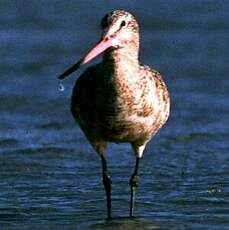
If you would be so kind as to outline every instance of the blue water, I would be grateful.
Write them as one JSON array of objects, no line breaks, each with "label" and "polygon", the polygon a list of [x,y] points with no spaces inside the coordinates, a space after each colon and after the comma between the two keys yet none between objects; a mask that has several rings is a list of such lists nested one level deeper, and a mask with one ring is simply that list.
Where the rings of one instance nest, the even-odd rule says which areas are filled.
[{"label": "blue water", "polygon": [[[229,104],[228,100],[229,78],[229,42],[229,1],[203,1],[192,0],[174,1],[58,1],[13,0],[0,2],[0,74],[1,78],[0,87],[0,229],[221,229],[229,229]],[[139,21],[141,34],[141,49],[140,56],[141,62],[147,64],[161,72],[168,86],[171,98],[171,115],[167,124],[148,145],[140,166],[140,184],[137,192],[136,219],[127,219],[129,207],[129,187],[128,182],[134,166],[134,157],[128,145],[110,145],[107,151],[108,166],[112,179],[113,221],[106,221],[106,208],[104,192],[101,177],[101,169],[100,160],[89,145],[80,129],[75,123],[69,110],[69,105],[72,88],[77,77],[85,68],[79,71],[64,81],[65,91],[59,92],[57,76],[75,61],[97,41],[100,36],[99,22],[104,13],[114,9],[124,9],[133,13]]]}]

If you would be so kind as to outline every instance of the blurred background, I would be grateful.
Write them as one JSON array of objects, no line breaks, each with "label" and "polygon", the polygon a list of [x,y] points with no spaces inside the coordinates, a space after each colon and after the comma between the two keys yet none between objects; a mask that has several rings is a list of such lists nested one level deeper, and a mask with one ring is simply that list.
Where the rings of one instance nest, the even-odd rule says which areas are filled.
[{"label": "blurred background", "polygon": [[[202,0],[138,1],[134,0],[120,1],[83,1],[70,0],[66,1],[2,0],[0,4],[0,77],[2,83],[0,89],[0,222],[2,229],[29,229],[33,228],[52,229],[210,229],[228,229],[229,221],[229,105],[228,98],[229,80],[228,76],[229,68],[229,0]],[[105,221],[106,213],[105,197],[101,177],[100,160],[89,145],[80,129],[74,121],[69,110],[71,92],[77,77],[86,69],[83,68],[63,82],[65,91],[59,92],[57,76],[82,56],[98,39],[101,33],[99,25],[103,14],[115,9],[124,9],[134,14],[140,25],[141,44],[140,49],[140,61],[159,71],[162,74],[170,92],[171,100],[171,115],[167,124],[148,145],[140,166],[140,184],[138,188],[136,214],[138,219],[118,218],[110,222]],[[107,151],[108,166],[112,178],[113,212],[114,217],[124,217],[128,215],[129,203],[129,180],[134,164],[134,158],[129,145],[119,145],[111,144]],[[97,58],[94,63],[101,59]]]}]

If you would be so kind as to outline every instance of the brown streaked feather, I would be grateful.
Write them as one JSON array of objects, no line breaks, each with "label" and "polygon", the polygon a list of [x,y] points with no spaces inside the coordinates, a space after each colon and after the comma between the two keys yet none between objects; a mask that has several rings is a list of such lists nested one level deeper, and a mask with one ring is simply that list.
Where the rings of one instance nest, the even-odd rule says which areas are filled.
[{"label": "brown streaked feather", "polygon": [[107,142],[128,142],[132,144],[134,151],[138,152],[140,148],[144,149],[145,145],[156,132],[161,128],[168,118],[169,115],[170,103],[169,95],[165,84],[160,74],[147,66],[140,65],[138,59],[139,42],[138,25],[133,16],[124,11],[114,11],[103,18],[101,23],[103,28],[111,26],[119,20],[119,17],[128,16],[127,33],[131,36],[125,43],[125,47],[109,49],[104,54],[102,63],[89,68],[81,75],[77,81],[73,91],[71,106],[71,110],[74,117],[90,142],[97,152],[103,153]]},{"label": "brown streaked feather", "polygon": [[[159,73],[150,69],[147,67],[140,67],[140,75],[138,85],[142,91],[140,98],[136,98],[134,87],[130,87],[128,80],[126,83],[122,78],[117,81],[117,79],[110,79],[110,83],[107,78],[101,78],[103,75],[103,71],[102,66],[97,65],[90,68],[83,74],[79,78],[74,89],[72,99],[72,113],[89,140],[92,142],[99,140],[119,142],[133,142],[139,139],[150,139],[165,122],[167,119],[169,112],[169,101],[168,92],[164,83]],[[131,121],[129,117],[136,114],[136,119],[145,119],[146,122],[151,116],[154,121],[152,127],[136,120]],[[156,90],[154,95],[149,95],[147,96],[153,100],[146,100],[146,96],[150,93],[150,82],[155,85]],[[154,101],[157,101],[160,105],[156,110],[154,106]],[[161,112],[162,110],[166,111],[163,115]],[[141,71],[145,71],[143,75]]]}]

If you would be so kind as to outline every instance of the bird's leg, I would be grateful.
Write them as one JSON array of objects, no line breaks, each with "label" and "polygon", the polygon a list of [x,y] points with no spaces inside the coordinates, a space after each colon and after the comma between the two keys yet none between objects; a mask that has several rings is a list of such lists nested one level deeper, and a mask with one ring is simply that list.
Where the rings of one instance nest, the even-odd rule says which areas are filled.
[{"label": "bird's leg", "polygon": [[108,176],[107,167],[106,160],[104,156],[102,155],[101,154],[102,168],[103,178],[103,182],[106,194],[107,200],[107,218],[110,219],[111,219],[111,182],[109,174]]},{"label": "bird's leg", "polygon": [[139,179],[138,173],[138,169],[140,158],[138,157],[136,157],[136,162],[134,172],[132,175],[129,183],[130,183],[131,192],[130,207],[130,217],[133,217],[134,209],[135,201],[136,189],[138,185],[138,177]]}]

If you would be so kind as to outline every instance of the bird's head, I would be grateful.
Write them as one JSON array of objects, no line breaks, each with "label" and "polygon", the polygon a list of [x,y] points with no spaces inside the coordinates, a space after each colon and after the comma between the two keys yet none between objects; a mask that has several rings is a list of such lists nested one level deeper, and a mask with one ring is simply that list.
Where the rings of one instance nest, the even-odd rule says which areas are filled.
[{"label": "bird's head", "polygon": [[138,35],[139,31],[138,24],[134,17],[129,13],[125,11],[121,10],[117,10],[109,13],[104,16],[101,21],[101,26],[103,31],[102,36],[102,40],[106,40],[110,42],[112,48],[120,48],[124,47],[133,42],[138,42]]},{"label": "bird's head", "polygon": [[102,34],[101,38],[92,49],[91,49],[74,65],[69,69],[59,76],[59,79],[62,79],[69,75],[76,70],[82,65],[86,64],[100,54],[106,52],[104,51],[121,49],[127,47],[135,47],[132,49],[136,49],[136,54],[138,51],[139,33],[139,29],[138,24],[134,17],[129,13],[123,10],[117,10],[106,14],[101,20]]}]

